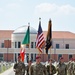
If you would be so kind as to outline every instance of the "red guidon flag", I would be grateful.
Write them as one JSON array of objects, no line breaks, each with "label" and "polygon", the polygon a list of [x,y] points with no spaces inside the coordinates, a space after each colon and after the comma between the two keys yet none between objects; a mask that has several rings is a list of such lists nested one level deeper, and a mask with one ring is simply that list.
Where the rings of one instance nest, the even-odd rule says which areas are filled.
[{"label": "red guidon flag", "polygon": [[22,62],[24,62],[25,50],[25,48],[23,47],[21,47],[20,54]]}]

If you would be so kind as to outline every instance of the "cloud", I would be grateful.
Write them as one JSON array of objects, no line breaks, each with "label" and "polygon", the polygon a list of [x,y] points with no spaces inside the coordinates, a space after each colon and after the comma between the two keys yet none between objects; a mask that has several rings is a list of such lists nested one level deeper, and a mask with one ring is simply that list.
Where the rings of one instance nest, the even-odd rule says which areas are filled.
[{"label": "cloud", "polygon": [[36,6],[35,9],[36,14],[37,12],[40,13],[44,13],[57,14],[69,14],[73,13],[74,15],[75,11],[75,7],[72,6],[68,4],[66,5],[61,5],[61,6],[54,4],[47,3],[43,3],[41,4]]},{"label": "cloud", "polygon": [[58,10],[61,14],[61,12],[65,14],[69,14],[73,13],[71,14],[75,13],[75,7],[73,7],[70,5],[64,5],[58,8],[60,9]]},{"label": "cloud", "polygon": [[16,9],[20,8],[20,5],[17,3],[12,3],[10,4],[9,5],[8,3],[7,8],[12,9]]}]

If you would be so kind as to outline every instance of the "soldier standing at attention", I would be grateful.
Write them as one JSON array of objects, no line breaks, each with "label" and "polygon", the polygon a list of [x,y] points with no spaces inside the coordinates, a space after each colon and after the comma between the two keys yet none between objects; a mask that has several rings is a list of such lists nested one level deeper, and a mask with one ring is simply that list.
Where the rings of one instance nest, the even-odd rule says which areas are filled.
[{"label": "soldier standing at attention", "polygon": [[73,71],[72,65],[73,59],[74,58],[70,58],[69,62],[67,64],[67,75],[72,75]]},{"label": "soldier standing at attention", "polygon": [[47,75],[47,73],[45,65],[44,66],[41,62],[41,57],[40,56],[36,56],[36,61],[32,66],[31,64],[30,75]]},{"label": "soldier standing at attention", "polygon": [[14,64],[13,70],[14,68],[15,75],[25,75],[25,65],[21,60],[21,56],[18,56],[18,62]]},{"label": "soldier standing at attention", "polygon": [[61,57],[60,60],[59,65],[58,63],[57,68],[58,74],[56,75],[67,75],[67,66],[65,64],[63,59],[65,58]]},{"label": "soldier standing at attention", "polygon": [[48,75],[54,75],[56,73],[56,69],[54,65],[52,65],[52,59],[50,59],[49,63],[51,64],[47,65],[47,69]]}]

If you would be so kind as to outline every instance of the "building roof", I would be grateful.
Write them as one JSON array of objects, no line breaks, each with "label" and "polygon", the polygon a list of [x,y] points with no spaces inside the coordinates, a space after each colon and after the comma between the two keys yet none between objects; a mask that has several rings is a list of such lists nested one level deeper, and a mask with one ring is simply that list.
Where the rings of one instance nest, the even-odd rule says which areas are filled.
[{"label": "building roof", "polygon": [[[62,38],[67,39],[75,39],[75,33],[74,33],[67,31],[52,31],[52,38],[55,39],[64,39]],[[44,31],[44,35],[46,39],[47,31]]]},{"label": "building roof", "polygon": [[11,39],[11,34],[12,34],[14,30],[0,30],[0,39]]},{"label": "building roof", "polygon": [[[18,28],[15,30],[14,30],[13,34],[25,34],[28,28],[28,25],[23,25],[25,26],[22,26]],[[34,28],[30,26],[30,34],[37,34],[36,28],[35,30]]]},{"label": "building roof", "polygon": [[[55,39],[64,39],[62,38],[67,39],[75,39],[75,33],[74,33],[67,31],[52,31],[52,38]],[[13,34],[14,30],[0,30],[0,39],[6,38],[6,39],[10,38],[11,40],[11,34]],[[44,36],[46,39],[47,31],[42,32],[44,33]]]}]

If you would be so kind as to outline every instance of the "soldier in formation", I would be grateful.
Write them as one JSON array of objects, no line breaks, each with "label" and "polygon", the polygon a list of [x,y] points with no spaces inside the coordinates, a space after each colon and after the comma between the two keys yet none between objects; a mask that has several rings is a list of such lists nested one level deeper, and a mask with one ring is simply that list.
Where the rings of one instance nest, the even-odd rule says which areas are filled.
[{"label": "soldier in formation", "polygon": [[48,66],[47,64],[47,69],[48,75],[54,75],[56,73],[56,69],[54,65],[52,65],[52,61],[54,60],[50,59],[49,62]]},{"label": "soldier in formation", "polygon": [[63,59],[65,58],[61,57],[58,65],[57,66],[57,70],[58,74],[56,75],[67,75],[67,65],[65,64]]},{"label": "soldier in formation", "polygon": [[[51,58],[49,61],[47,64],[48,65],[43,65],[41,62],[41,57],[40,56],[36,56],[36,62],[32,63],[32,62],[30,59],[26,68],[25,65],[21,60],[21,58],[19,55],[18,60],[18,62],[14,64],[13,70],[14,68],[15,75],[55,75],[53,74],[59,75],[75,75],[75,59],[71,58],[73,59],[70,59],[70,61],[66,63],[64,63],[64,59],[65,58],[61,57],[59,62],[57,66],[52,64],[53,62],[53,61]],[[26,73],[25,74],[25,72],[26,72]],[[58,74],[56,74],[56,73],[57,73]]]},{"label": "soldier in formation", "polygon": [[19,55],[18,58],[18,62],[14,64],[13,70],[14,68],[15,75],[25,75],[25,64],[21,61],[21,57]]},{"label": "soldier in formation", "polygon": [[45,65],[44,66],[41,62],[41,57],[40,56],[36,56],[36,62],[35,63],[31,65],[30,74],[31,75],[47,75],[47,73]]},{"label": "soldier in formation", "polygon": [[69,62],[67,64],[67,75],[75,75],[75,61],[72,57]]}]

